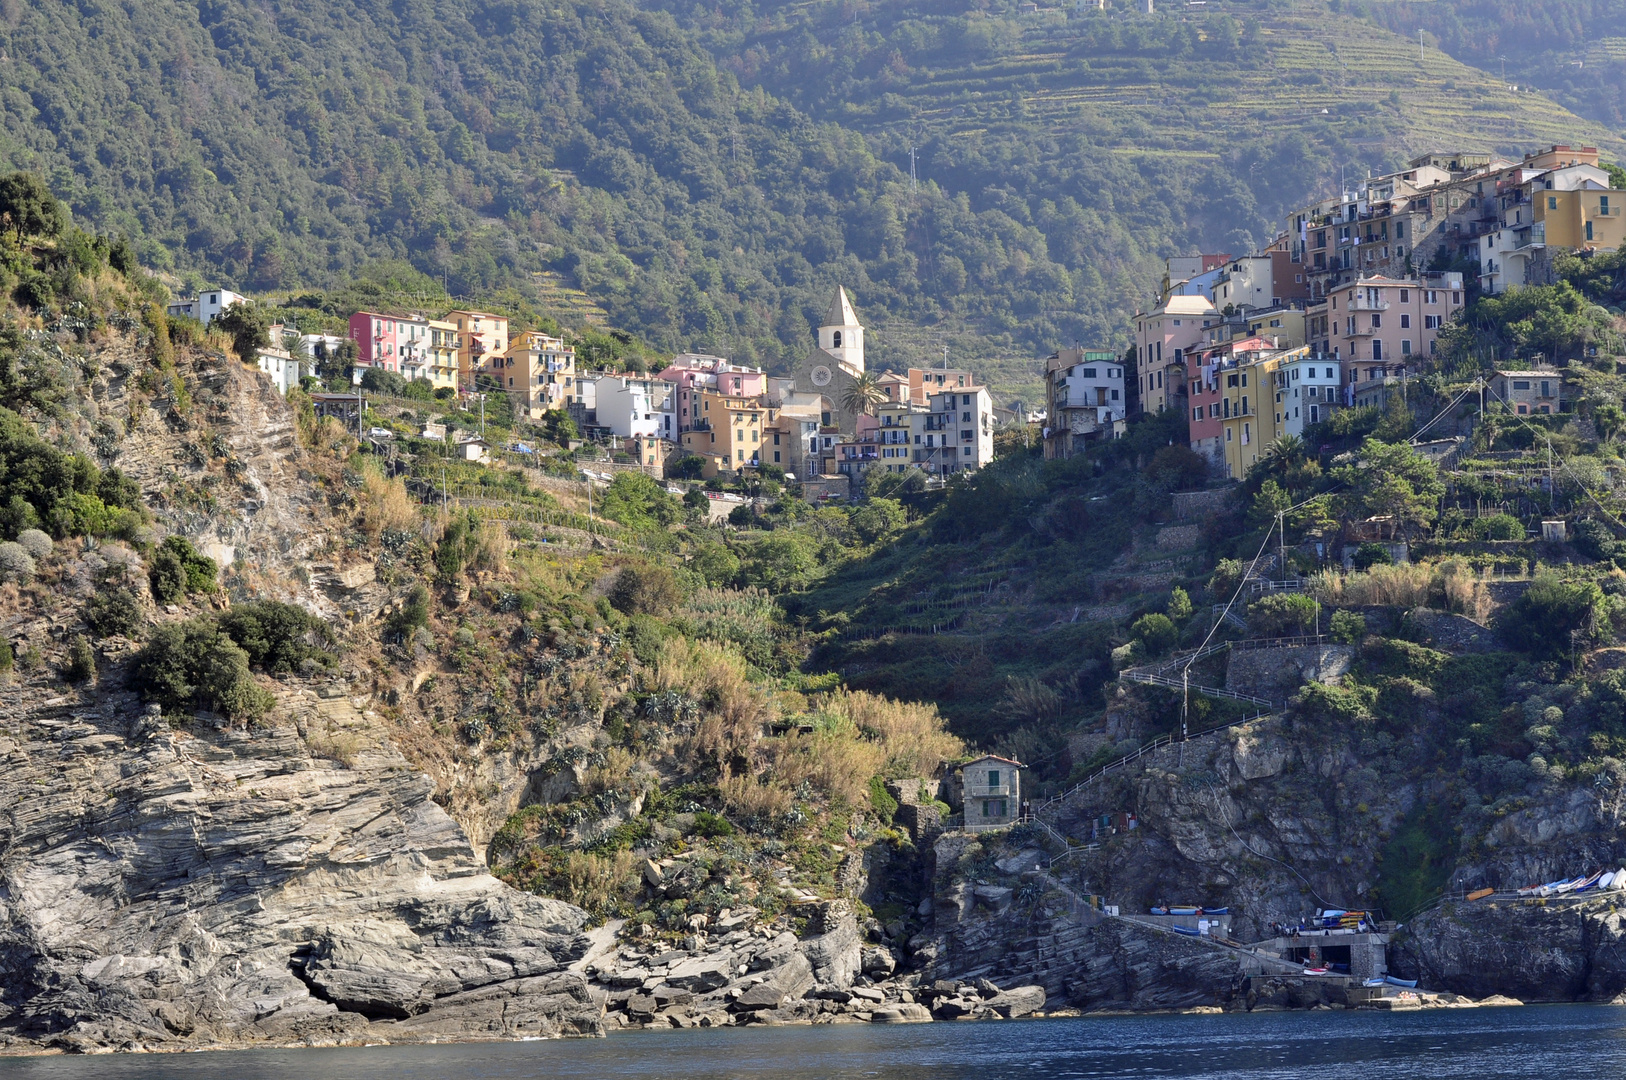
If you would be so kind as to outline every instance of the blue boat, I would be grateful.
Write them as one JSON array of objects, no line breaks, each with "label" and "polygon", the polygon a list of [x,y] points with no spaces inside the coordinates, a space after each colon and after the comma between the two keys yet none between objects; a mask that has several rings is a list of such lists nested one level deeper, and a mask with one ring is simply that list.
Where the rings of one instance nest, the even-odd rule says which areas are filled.
[{"label": "blue boat", "polygon": [[1408,988],[1415,988],[1417,984],[1417,980],[1404,980],[1387,974],[1383,980],[1388,984]]}]

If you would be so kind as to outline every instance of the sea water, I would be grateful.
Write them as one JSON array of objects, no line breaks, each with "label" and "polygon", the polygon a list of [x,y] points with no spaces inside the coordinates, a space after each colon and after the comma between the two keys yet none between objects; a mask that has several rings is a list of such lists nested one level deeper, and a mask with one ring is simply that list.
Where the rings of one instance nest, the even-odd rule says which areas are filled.
[{"label": "sea water", "polygon": [[1117,1017],[882,1026],[856,1025],[626,1032],[605,1039],[303,1050],[252,1050],[185,1054],[0,1058],[0,1080],[508,1080],[652,1080],[659,1077],[704,1080],[1050,1080],[1054,1078],[1173,1078],[1199,1080],[1314,1078],[1489,1080],[1575,1075],[1626,1078],[1626,1006],[1564,1005],[1402,1013],[1336,1012]]}]

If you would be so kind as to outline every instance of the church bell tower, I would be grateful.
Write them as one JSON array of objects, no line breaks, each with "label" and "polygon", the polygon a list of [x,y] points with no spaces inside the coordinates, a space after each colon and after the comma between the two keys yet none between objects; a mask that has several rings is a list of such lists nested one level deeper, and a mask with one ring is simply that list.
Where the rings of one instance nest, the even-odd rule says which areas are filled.
[{"label": "church bell tower", "polygon": [[822,325],[817,332],[819,348],[836,358],[842,368],[855,377],[865,371],[863,329],[859,323],[844,288],[839,286]]}]

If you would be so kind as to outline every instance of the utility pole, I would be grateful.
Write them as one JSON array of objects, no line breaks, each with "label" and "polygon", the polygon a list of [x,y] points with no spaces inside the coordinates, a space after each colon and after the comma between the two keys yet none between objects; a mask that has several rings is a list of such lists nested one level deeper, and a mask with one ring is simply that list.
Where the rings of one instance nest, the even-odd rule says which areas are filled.
[{"label": "utility pole", "polygon": [[916,155],[917,148],[914,146],[910,146],[910,155],[911,167],[910,171],[912,192],[918,192],[917,153]]},{"label": "utility pole", "polygon": [[1423,63],[1425,59],[1424,52],[1424,31],[1420,28],[1418,32],[1419,34],[1419,57],[1420,63]]}]

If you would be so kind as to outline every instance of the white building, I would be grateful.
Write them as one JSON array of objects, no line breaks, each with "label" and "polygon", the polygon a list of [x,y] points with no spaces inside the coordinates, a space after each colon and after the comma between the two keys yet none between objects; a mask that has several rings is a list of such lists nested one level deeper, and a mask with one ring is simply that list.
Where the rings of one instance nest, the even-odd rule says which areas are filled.
[{"label": "white building", "polygon": [[170,316],[182,316],[192,318],[206,325],[212,322],[228,308],[234,304],[249,301],[246,296],[224,289],[215,289],[202,292],[197,297],[175,301],[168,305],[167,311]]},{"label": "white building", "polygon": [[1046,360],[1046,414],[1048,421],[1043,429],[1046,458],[1068,458],[1088,440],[1115,437],[1115,427],[1125,419],[1125,371],[1120,357],[1113,352],[1061,349]]},{"label": "white building", "polygon": [[985,387],[967,387],[929,394],[929,414],[926,418],[921,460],[928,471],[941,476],[964,471],[974,471],[993,461],[993,428],[991,399]]},{"label": "white building", "polygon": [[299,386],[300,374],[300,359],[284,349],[272,347],[256,349],[256,364],[259,369],[269,375],[280,393],[286,395],[290,388]]},{"label": "white building", "polygon": [[1277,430],[1289,435],[1302,437],[1306,427],[1326,420],[1339,405],[1340,389],[1340,364],[1333,358],[1311,353],[1306,348],[1285,359],[1276,372],[1275,410],[1278,416]]},{"label": "white building", "polygon": [[641,378],[623,375],[600,375],[578,379],[578,386],[585,396],[591,386],[597,423],[621,438],[657,438],[675,442],[677,437],[674,410],[675,388],[673,384],[655,377]]},{"label": "white building", "polygon": [[301,334],[297,340],[297,349],[310,359],[323,360],[334,357],[347,338],[341,335],[321,334]]}]

